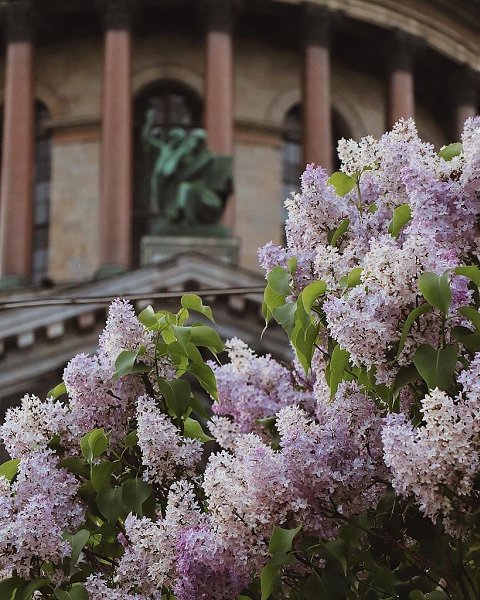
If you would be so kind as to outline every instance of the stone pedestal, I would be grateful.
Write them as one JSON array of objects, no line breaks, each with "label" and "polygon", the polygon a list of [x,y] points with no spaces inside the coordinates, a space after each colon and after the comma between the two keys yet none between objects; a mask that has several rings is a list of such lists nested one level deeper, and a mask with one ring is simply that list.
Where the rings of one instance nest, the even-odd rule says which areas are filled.
[{"label": "stone pedestal", "polygon": [[237,264],[240,244],[238,239],[234,238],[203,237],[197,236],[160,236],[150,235],[142,238],[141,243],[141,265],[144,266],[158,263],[175,255],[191,252],[201,253],[221,260],[229,264]]}]

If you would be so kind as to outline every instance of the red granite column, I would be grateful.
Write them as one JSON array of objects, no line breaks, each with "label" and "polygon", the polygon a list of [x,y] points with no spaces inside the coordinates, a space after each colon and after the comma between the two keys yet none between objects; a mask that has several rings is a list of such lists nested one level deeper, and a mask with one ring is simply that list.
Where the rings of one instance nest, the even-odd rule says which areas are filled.
[{"label": "red granite column", "polygon": [[331,112],[330,69],[329,29],[329,14],[325,9],[308,3],[305,7],[305,29],[304,81],[303,98],[304,139],[304,163],[314,163],[323,167],[330,173],[332,169],[332,135]]},{"label": "red granite column", "polygon": [[126,267],[130,265],[131,250],[132,198],[132,120],[131,85],[131,39],[129,23],[129,0],[107,0],[104,64],[101,158],[99,223],[100,229],[100,266],[113,265]]},{"label": "red granite column", "polygon": [[[230,0],[224,0],[220,2],[213,0],[206,0],[204,5],[206,24],[205,107],[205,127],[207,134],[207,143],[211,151],[217,154],[233,155],[233,138],[234,118],[233,95],[233,48],[232,35],[234,16],[234,2]],[[235,224],[235,211],[234,196],[229,199],[222,218],[222,223],[233,231]]]},{"label": "red granite column", "polygon": [[455,99],[455,117],[454,129],[455,141],[460,141],[464,123],[468,118],[475,117],[478,113],[478,107],[479,101],[477,89],[478,83],[476,75],[469,69],[463,68],[458,74],[454,81]]},{"label": "red granite column", "polygon": [[415,114],[414,71],[414,43],[412,38],[399,32],[393,34],[392,40],[389,45],[390,63],[388,99],[388,126],[391,127],[401,118],[413,118]]},{"label": "red granite column", "polygon": [[33,169],[34,129],[33,62],[33,47],[30,23],[31,13],[29,2],[20,2],[7,7],[7,35],[6,68],[4,100],[0,213],[0,276],[4,279],[11,276],[20,280],[29,278],[31,269]]}]

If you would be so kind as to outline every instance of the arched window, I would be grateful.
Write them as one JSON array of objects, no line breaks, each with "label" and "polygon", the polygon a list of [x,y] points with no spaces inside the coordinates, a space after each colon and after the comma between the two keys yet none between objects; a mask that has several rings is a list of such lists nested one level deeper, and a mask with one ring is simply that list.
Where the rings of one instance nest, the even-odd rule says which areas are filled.
[{"label": "arched window", "polygon": [[32,280],[35,284],[44,282],[48,275],[48,257],[50,210],[51,166],[51,136],[46,126],[49,119],[49,112],[44,104],[38,101],[35,104],[35,128],[34,171],[33,210],[32,253]]},{"label": "arched window", "polygon": [[195,92],[180,83],[172,81],[160,81],[147,86],[136,98],[134,108],[134,136],[135,144],[134,167],[133,252],[134,264],[138,265],[140,261],[140,244],[142,236],[149,234],[153,215],[152,209],[150,180],[152,172],[158,153],[155,148],[145,142],[142,135],[147,119],[150,119],[150,131],[160,139],[165,136],[170,129],[177,127],[187,130],[202,126],[202,104]]}]

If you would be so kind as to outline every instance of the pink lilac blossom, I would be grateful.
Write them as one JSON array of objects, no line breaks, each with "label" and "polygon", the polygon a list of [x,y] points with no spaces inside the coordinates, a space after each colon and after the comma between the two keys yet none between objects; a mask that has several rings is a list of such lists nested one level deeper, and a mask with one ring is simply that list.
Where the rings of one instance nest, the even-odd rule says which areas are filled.
[{"label": "pink lilac blossom", "polygon": [[26,578],[30,577],[36,564],[35,560],[58,563],[71,554],[70,544],[62,537],[62,532],[75,530],[83,521],[85,509],[77,498],[79,484],[74,476],[56,465],[57,461],[55,454],[49,450],[42,450],[23,457],[20,462],[18,475],[14,483],[10,485],[5,478],[0,478],[0,569],[10,570]]},{"label": "pink lilac blossom", "polygon": [[202,527],[206,525],[207,519],[206,515],[201,513],[195,497],[192,484],[184,480],[180,480],[171,486],[164,518],[153,521],[145,517],[139,518],[131,514],[127,518],[125,522],[125,552],[119,563],[116,575],[116,581],[128,591],[145,594],[151,600],[160,599],[162,589],[173,585],[175,580],[176,566],[176,546],[178,537],[182,531],[189,527]]},{"label": "pink lilac blossom", "polygon": [[128,433],[128,421],[133,417],[136,398],[143,392],[143,384],[139,378],[123,378],[113,383],[111,369],[103,365],[98,356],[89,356],[85,354],[79,354],[70,361],[65,369],[63,379],[69,396],[71,413],[71,431],[72,445],[78,442],[79,438],[89,431],[94,428],[104,428],[110,435],[112,445]]},{"label": "pink lilac blossom", "polygon": [[176,573],[176,581],[173,589],[178,600],[230,600],[236,597],[249,582],[249,575],[242,568],[232,550],[226,546],[218,536],[209,527],[190,527],[181,532],[177,540]]},{"label": "pink lilac blossom", "polygon": [[[462,398],[453,399],[442,391],[434,389],[422,400],[422,408],[424,424],[414,428],[404,414],[391,414],[386,418],[382,432],[385,462],[392,472],[392,484],[397,493],[406,497],[413,496],[421,511],[435,523],[440,517],[450,534],[458,533],[452,513],[462,505],[462,498],[466,498],[471,494],[480,466],[478,451],[478,429],[476,415]],[[454,491],[457,501],[453,502],[446,490]]]},{"label": "pink lilac blossom", "polygon": [[142,463],[145,468],[144,479],[153,483],[163,484],[171,481],[177,477],[191,477],[195,474],[195,470],[202,456],[203,449],[200,440],[183,437],[168,417],[157,406],[155,400],[148,396],[144,395],[138,398],[136,405],[136,412],[138,443],[142,454]]},{"label": "pink lilac blossom", "polygon": [[154,600],[143,595],[131,594],[119,588],[110,587],[105,580],[100,575],[94,574],[96,575],[90,575],[85,582],[85,587],[89,595],[89,600]]},{"label": "pink lilac blossom", "polygon": [[237,428],[242,433],[260,429],[256,422],[259,419],[273,416],[282,407],[294,403],[308,406],[312,406],[311,392],[296,388],[296,374],[280,364],[269,355],[262,357],[258,356],[243,342],[235,338],[228,341],[226,346],[230,362],[221,366],[211,364],[217,380],[218,394],[218,400],[213,403],[212,410],[216,415],[233,417]]},{"label": "pink lilac blossom", "polygon": [[60,402],[49,398],[45,401],[41,401],[38,397],[31,395],[26,395],[22,398],[20,407],[9,408],[6,413],[4,423],[0,427],[0,438],[3,442],[7,451],[12,458],[20,458],[26,456],[31,452],[45,448],[54,435],[58,434],[61,440],[66,438],[70,422],[70,413],[67,407]]},{"label": "pink lilac blossom", "polygon": [[115,362],[120,353],[127,350],[134,351],[138,350],[143,346],[147,352],[151,354],[153,347],[152,334],[144,328],[136,316],[133,306],[127,300],[116,299],[110,304],[106,326],[99,339],[99,348],[98,353],[102,364],[108,368],[114,368]]}]

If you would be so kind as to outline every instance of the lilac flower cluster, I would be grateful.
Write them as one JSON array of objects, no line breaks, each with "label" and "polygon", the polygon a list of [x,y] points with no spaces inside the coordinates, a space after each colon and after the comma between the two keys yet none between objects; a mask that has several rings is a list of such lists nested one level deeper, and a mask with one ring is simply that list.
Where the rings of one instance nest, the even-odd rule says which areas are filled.
[{"label": "lilac flower cluster", "polygon": [[192,477],[203,452],[202,445],[199,440],[183,437],[167,416],[157,407],[155,400],[144,395],[138,398],[136,406],[136,412],[138,443],[142,454],[142,462],[145,468],[144,477],[147,481],[161,484],[179,477]]},{"label": "lilac flower cluster", "polygon": [[69,544],[62,536],[64,531],[74,531],[84,520],[85,508],[77,497],[79,484],[75,477],[64,469],[56,468],[57,461],[53,452],[48,450],[33,451],[21,459],[18,475],[14,483],[10,484],[7,479],[0,477],[0,570],[13,571],[26,578],[39,575],[36,571],[39,560],[58,564],[65,557],[70,556],[71,548]]},{"label": "lilac flower cluster", "polygon": [[[311,394],[308,389],[304,390],[300,388],[299,373],[290,370],[269,356],[257,356],[243,341],[233,338],[226,343],[229,362],[222,366],[211,364],[216,377],[218,392],[218,399],[211,408],[216,415],[233,418],[235,430],[244,433],[254,430],[260,433],[260,428],[257,423],[258,419],[270,417],[276,414],[281,407],[297,404],[311,408],[313,406]],[[220,422],[229,427],[227,422],[224,418],[222,421],[217,420],[217,429]]]}]

